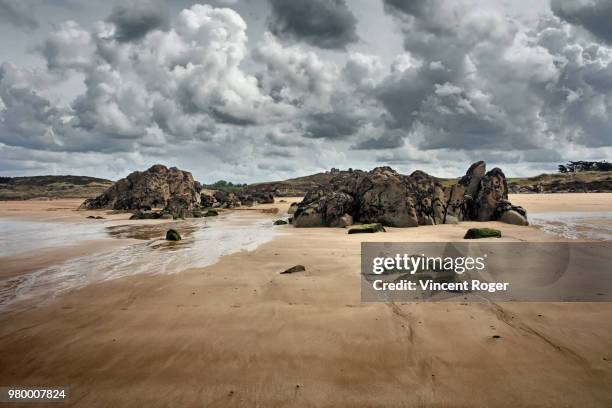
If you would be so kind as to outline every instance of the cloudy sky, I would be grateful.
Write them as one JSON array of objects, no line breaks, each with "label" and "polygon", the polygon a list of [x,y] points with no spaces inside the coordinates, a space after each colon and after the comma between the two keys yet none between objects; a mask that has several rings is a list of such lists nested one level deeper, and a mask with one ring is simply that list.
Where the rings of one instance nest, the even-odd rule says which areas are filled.
[{"label": "cloudy sky", "polygon": [[219,0],[199,3],[183,0],[124,0],[116,3],[87,0],[0,0],[0,175],[81,174],[115,179],[158,162],[190,170],[202,183],[223,179],[242,182],[282,179],[337,167],[369,168],[387,164],[407,173],[419,168],[439,176],[462,175],[470,162],[481,159],[503,168],[508,175],[531,175],[555,169],[558,162],[612,157],[612,4],[609,0],[259,0]]}]

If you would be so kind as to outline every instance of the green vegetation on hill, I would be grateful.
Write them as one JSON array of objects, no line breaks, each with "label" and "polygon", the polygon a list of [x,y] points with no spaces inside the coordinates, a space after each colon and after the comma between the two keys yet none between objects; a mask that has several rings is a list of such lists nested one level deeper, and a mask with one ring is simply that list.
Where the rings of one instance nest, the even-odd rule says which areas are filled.
[{"label": "green vegetation on hill", "polygon": [[66,176],[59,176],[48,175],[44,176],[20,177],[0,177],[0,200],[24,200],[38,198],[84,198],[95,197],[112,185],[112,181],[93,177],[68,175]]},{"label": "green vegetation on hill", "polygon": [[248,184],[236,184],[224,180],[220,180],[212,184],[207,184],[209,185],[204,184],[201,186],[205,189],[218,190],[228,192],[234,192],[242,191]]}]

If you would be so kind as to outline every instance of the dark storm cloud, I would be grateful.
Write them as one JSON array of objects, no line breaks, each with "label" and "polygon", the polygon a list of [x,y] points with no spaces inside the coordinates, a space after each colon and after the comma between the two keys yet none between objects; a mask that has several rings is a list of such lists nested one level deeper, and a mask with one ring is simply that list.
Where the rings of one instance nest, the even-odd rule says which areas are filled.
[{"label": "dark storm cloud", "polygon": [[343,49],[350,43],[358,41],[358,37],[356,33],[356,26],[357,20],[347,6],[345,0],[270,0],[272,8],[272,15],[269,21],[269,28],[278,37],[289,36],[299,41],[303,41],[315,46],[328,49]]},{"label": "dark storm cloud", "polygon": [[143,37],[152,30],[166,28],[168,21],[168,11],[161,3],[150,0],[132,0],[122,4],[116,4],[107,20],[115,25],[116,29],[115,37],[122,42],[137,40]]},{"label": "dark storm cloud", "polygon": [[423,16],[425,14],[427,5],[427,0],[384,0],[384,6],[391,12],[397,11],[417,17]]},{"label": "dark storm cloud", "polygon": [[322,138],[330,140],[342,139],[351,135],[352,135],[358,131],[361,124],[361,121],[345,113],[329,112],[331,113],[314,113],[309,118],[309,122],[306,127],[305,137],[316,139]]},{"label": "dark storm cloud", "polygon": [[612,43],[612,2],[609,0],[551,0],[551,10],[558,16],[569,23],[582,26],[596,36],[609,43]]},{"label": "dark storm cloud", "polygon": [[388,131],[379,137],[372,137],[365,140],[356,144],[351,147],[352,150],[373,150],[392,149],[402,147],[404,144],[403,132],[399,131]]},{"label": "dark storm cloud", "polygon": [[267,142],[275,146],[286,147],[303,147],[307,145],[300,137],[293,133],[293,129],[289,129],[285,132],[276,130],[271,131],[266,134],[266,138]]},{"label": "dark storm cloud", "polygon": [[245,118],[239,117],[230,113],[221,111],[221,110],[214,108],[211,109],[212,116],[216,119],[221,123],[229,124],[239,126],[246,126],[253,125],[257,122],[250,118]]},{"label": "dark storm cloud", "polygon": [[40,26],[33,14],[33,8],[28,6],[26,2],[22,0],[0,0],[0,24],[9,24],[21,30],[30,31],[37,29]]}]

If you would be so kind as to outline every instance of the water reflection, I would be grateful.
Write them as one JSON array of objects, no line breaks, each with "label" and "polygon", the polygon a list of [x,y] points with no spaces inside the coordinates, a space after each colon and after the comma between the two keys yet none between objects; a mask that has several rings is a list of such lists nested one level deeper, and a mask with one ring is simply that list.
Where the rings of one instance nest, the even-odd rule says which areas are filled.
[{"label": "water reflection", "polygon": [[530,224],[541,229],[546,233],[569,239],[608,240],[612,240],[612,212],[547,212],[545,213],[535,213],[529,214],[529,218]]},{"label": "water reflection", "polygon": [[[0,281],[0,310],[22,300],[35,299],[40,301],[79,287],[131,275],[142,274],[175,273],[191,268],[203,267],[213,264],[222,256],[244,250],[249,251],[270,240],[278,233],[273,230],[271,220],[231,214],[212,220],[197,219],[176,223],[116,226],[102,229],[102,235],[106,234],[118,238],[137,238],[144,242],[69,260],[62,264],[50,267],[28,274]],[[162,238],[169,227],[177,228],[184,239],[177,242],[166,241]],[[74,228],[64,228],[65,233],[74,233]]]}]

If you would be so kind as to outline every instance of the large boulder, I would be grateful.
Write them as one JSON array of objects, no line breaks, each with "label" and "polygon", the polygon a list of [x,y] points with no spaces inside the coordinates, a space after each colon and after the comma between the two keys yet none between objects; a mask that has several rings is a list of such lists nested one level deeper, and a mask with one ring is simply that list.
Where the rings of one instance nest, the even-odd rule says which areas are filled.
[{"label": "large boulder", "polygon": [[293,225],[297,227],[345,226],[348,218],[357,223],[379,223],[386,226],[405,227],[451,223],[467,220],[481,221],[496,220],[517,220],[513,215],[503,216],[505,212],[513,210],[526,219],[526,212],[518,207],[513,206],[507,202],[508,188],[504,173],[497,167],[486,173],[486,164],[481,161],[471,165],[466,174],[456,184],[444,187],[439,180],[421,171],[416,171],[408,176],[403,175],[388,167],[379,167],[369,172],[359,171],[342,172],[334,177],[329,184],[310,190],[298,205],[294,215]]},{"label": "large boulder", "polygon": [[200,204],[200,188],[199,183],[195,182],[190,172],[180,170],[175,167],[171,168],[158,164],[143,172],[136,171],[116,182],[98,197],[86,200],[80,207],[86,209],[100,209],[104,208],[118,210],[149,210],[153,208],[167,208],[171,210],[190,211]]},{"label": "large boulder", "polygon": [[504,173],[498,168],[494,168],[481,178],[479,187],[475,202],[472,204],[476,206],[475,211],[477,216],[473,218],[482,221],[494,219],[494,214],[499,202],[508,198],[508,191],[507,182]]},{"label": "large boulder", "polygon": [[443,188],[439,181],[423,172],[417,171],[408,176],[402,175],[388,167],[379,167],[369,172],[355,171],[341,173],[332,179],[330,185],[309,191],[295,212],[293,223],[296,227],[346,226],[348,220],[363,223],[380,223],[387,226],[406,227],[443,222],[444,212],[442,208],[444,199]]},{"label": "large boulder", "polygon": [[350,214],[354,213],[354,200],[352,196],[343,192],[324,189],[319,190],[313,190],[306,195],[303,201],[304,205],[300,204],[293,217],[293,225],[297,227],[310,227],[333,226],[346,214]]}]

